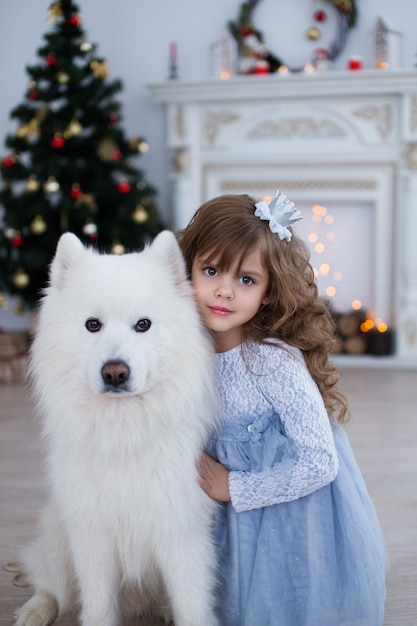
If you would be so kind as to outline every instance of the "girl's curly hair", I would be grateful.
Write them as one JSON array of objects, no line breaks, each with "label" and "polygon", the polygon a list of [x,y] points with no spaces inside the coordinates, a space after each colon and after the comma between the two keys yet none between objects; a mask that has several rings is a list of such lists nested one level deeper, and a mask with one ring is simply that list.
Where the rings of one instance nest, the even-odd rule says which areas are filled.
[{"label": "girl's curly hair", "polygon": [[265,344],[270,338],[277,338],[301,350],[310,373],[317,384],[329,413],[341,422],[347,421],[349,415],[347,399],[337,385],[341,375],[328,358],[335,341],[335,327],[326,301],[319,296],[312,268],[309,262],[309,251],[303,241],[293,232],[291,242],[282,241],[270,230],[268,221],[262,220],[254,215],[256,200],[247,195],[223,195],[206,202],[198,210],[188,226],[177,234],[190,276],[196,254],[215,259],[220,270],[226,270],[236,263],[240,266],[246,255],[255,249],[260,249],[264,266],[269,274],[269,285],[267,293],[267,304],[262,305],[259,311],[243,328],[243,339]]}]

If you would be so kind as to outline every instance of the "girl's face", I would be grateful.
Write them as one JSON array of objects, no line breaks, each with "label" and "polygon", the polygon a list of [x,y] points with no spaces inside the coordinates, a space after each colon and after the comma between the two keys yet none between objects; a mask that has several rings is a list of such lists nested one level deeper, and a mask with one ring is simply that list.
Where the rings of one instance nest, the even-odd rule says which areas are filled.
[{"label": "girl's face", "polygon": [[240,268],[235,263],[226,271],[220,271],[216,265],[216,259],[207,261],[200,256],[196,257],[192,266],[191,278],[195,292],[198,309],[204,323],[213,333],[216,352],[224,352],[240,344],[242,339],[242,326],[256,315],[261,305],[267,302],[266,294],[268,288],[269,278],[267,270],[262,266],[260,250],[255,250],[246,256]]}]

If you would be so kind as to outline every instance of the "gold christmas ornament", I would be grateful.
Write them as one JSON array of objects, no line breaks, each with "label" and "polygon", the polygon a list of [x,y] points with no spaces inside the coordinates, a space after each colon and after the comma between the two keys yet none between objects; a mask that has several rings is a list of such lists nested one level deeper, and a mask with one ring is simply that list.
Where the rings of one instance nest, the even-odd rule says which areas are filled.
[{"label": "gold christmas ornament", "polygon": [[111,139],[107,138],[101,141],[98,147],[97,152],[99,158],[103,161],[108,162],[112,161],[112,156],[117,147]]},{"label": "gold christmas ornament", "polygon": [[58,182],[55,177],[48,177],[48,178],[45,183],[44,182],[43,188],[46,193],[55,193],[59,191],[60,187],[59,183]]},{"label": "gold christmas ornament", "polygon": [[148,151],[149,150],[149,146],[147,142],[142,139],[136,138],[131,138],[129,141],[129,145],[131,149],[135,150],[135,149],[143,153]]},{"label": "gold christmas ornament", "polygon": [[125,250],[125,248],[118,240],[114,241],[112,245],[111,252],[114,254],[120,255],[124,254]]},{"label": "gold christmas ornament", "polygon": [[74,136],[78,136],[82,133],[83,129],[83,128],[79,121],[75,118],[74,119],[73,118],[64,132],[64,137],[67,139]]},{"label": "gold christmas ornament", "polygon": [[29,282],[30,282],[30,278],[23,268],[20,268],[13,276],[13,283],[17,289],[23,289],[28,286]]},{"label": "gold christmas ornament", "polygon": [[312,41],[315,41],[319,39],[321,35],[320,31],[317,27],[313,26],[314,27],[309,28],[307,32],[307,38]]},{"label": "gold christmas ornament", "polygon": [[143,223],[147,221],[148,219],[148,214],[145,209],[142,205],[137,205],[132,215],[132,219],[137,223]]},{"label": "gold christmas ornament", "polygon": [[3,292],[0,292],[0,308],[7,310],[9,305],[8,301]]},{"label": "gold christmas ornament", "polygon": [[26,310],[26,306],[25,305],[22,301],[18,301],[15,306],[14,308],[14,312],[18,315],[22,315]]},{"label": "gold christmas ornament", "polygon": [[38,180],[35,175],[32,175],[27,179],[25,187],[27,191],[31,192],[35,192],[39,189],[40,185],[40,184]]},{"label": "gold christmas ornament", "polygon": [[20,138],[25,138],[30,141],[32,134],[34,138],[40,137],[40,132],[39,123],[38,119],[34,118],[29,122],[18,127],[16,134]]},{"label": "gold christmas ornament", "polygon": [[47,225],[42,216],[41,215],[37,215],[31,223],[30,228],[33,234],[39,235],[43,234],[46,230],[47,229]]},{"label": "gold christmas ornament", "polygon": [[105,80],[109,75],[109,71],[106,62],[102,61],[94,60],[90,62],[90,67],[95,77],[98,78]]},{"label": "gold christmas ornament", "polygon": [[58,18],[63,16],[63,11],[61,2],[57,1],[52,4],[48,10],[48,23],[51,24],[55,22]]},{"label": "gold christmas ornament", "polygon": [[65,84],[69,82],[70,78],[69,74],[63,70],[60,70],[57,74],[57,79],[60,84]]},{"label": "gold christmas ornament", "polygon": [[91,211],[95,211],[97,209],[97,205],[94,197],[93,194],[80,194],[76,199],[74,204],[76,208],[77,207],[84,205],[88,206]]},{"label": "gold christmas ornament", "polygon": [[149,146],[147,142],[143,140],[140,140],[138,144],[138,150],[141,152],[146,152],[149,150]]}]

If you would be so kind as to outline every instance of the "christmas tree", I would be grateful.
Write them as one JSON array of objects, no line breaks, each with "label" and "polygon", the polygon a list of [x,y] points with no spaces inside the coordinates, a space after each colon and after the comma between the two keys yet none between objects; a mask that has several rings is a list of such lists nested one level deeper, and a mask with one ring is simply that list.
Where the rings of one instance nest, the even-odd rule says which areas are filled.
[{"label": "christmas tree", "polygon": [[60,234],[67,230],[76,233],[85,243],[92,244],[107,252],[119,253],[140,248],[163,228],[154,200],[156,193],[133,163],[134,158],[149,148],[143,138],[127,138],[120,125],[122,109],[114,96],[123,89],[120,80],[110,80],[106,62],[96,54],[96,46],[88,41],[76,4],[71,0],[59,0],[49,5],[50,30],[44,36],[45,43],[37,52],[41,63],[25,68],[30,78],[23,103],[12,110],[10,116],[18,122],[16,133],[8,135],[5,142],[8,152],[0,162],[2,181],[0,204],[3,208],[3,222],[0,228],[0,305],[6,301],[1,291],[20,295],[20,301],[30,309],[34,307],[47,280],[47,269],[55,250]]}]

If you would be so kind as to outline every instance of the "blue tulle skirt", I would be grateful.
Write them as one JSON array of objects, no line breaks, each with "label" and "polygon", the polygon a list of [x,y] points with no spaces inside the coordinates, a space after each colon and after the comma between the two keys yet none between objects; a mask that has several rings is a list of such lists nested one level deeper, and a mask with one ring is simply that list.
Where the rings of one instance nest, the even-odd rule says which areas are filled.
[{"label": "blue tulle skirt", "polygon": [[[385,544],[375,510],[356,462],[347,436],[342,427],[335,425],[334,434],[339,457],[339,470],[336,479],[330,484],[307,496],[294,501],[245,512],[236,513],[230,503],[220,504],[215,531],[220,567],[219,594],[219,618],[222,626],[381,626],[383,622],[387,558]],[[207,451],[231,469],[246,470],[242,465],[242,441],[235,441],[229,436],[211,443]],[[247,456],[248,471],[252,465]],[[236,468],[232,461],[236,455]]]}]

